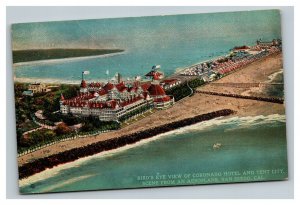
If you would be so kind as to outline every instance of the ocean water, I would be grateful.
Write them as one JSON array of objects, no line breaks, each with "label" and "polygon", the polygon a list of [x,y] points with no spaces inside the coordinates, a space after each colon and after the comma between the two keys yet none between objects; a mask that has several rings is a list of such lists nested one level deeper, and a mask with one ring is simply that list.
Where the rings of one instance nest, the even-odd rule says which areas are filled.
[{"label": "ocean water", "polygon": [[202,14],[129,18],[77,21],[18,24],[12,26],[13,49],[44,48],[115,48],[124,49],[125,52],[118,54],[92,58],[79,58],[62,61],[47,61],[13,65],[14,73],[17,78],[33,79],[37,81],[70,82],[79,82],[82,70],[90,70],[90,75],[86,76],[86,80],[107,80],[106,70],[109,70],[109,79],[117,72],[121,73],[125,78],[146,74],[154,64],[159,64],[167,76],[172,74],[181,68],[209,59],[226,54],[233,47],[239,45],[254,45],[257,39],[270,40],[274,38],[281,38],[280,14],[276,9],[267,11],[238,12],[224,13]]},{"label": "ocean water", "polygon": [[[243,117],[219,118],[189,126],[157,136],[149,140],[144,140],[135,144],[104,154],[99,154],[52,169],[33,176],[20,182],[20,193],[35,193],[71,191],[128,188],[145,187],[202,184],[274,180],[281,180],[288,177],[285,116],[276,114],[267,116]],[[218,143],[222,146],[214,150],[213,145]]]}]

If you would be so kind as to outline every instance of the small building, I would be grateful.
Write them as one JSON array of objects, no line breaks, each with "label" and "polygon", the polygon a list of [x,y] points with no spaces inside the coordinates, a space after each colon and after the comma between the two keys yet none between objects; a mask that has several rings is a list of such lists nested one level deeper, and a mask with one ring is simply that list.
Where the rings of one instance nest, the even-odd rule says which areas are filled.
[{"label": "small building", "polygon": [[201,75],[201,79],[205,82],[210,82],[210,78],[206,75],[203,75],[202,77]]},{"label": "small building", "polygon": [[149,94],[151,98],[153,98],[154,107],[158,109],[165,109],[171,106],[175,103],[174,98],[175,97],[166,95],[165,91],[164,90],[159,84],[158,82],[152,82],[149,88],[148,89]]},{"label": "small building", "polygon": [[47,92],[50,90],[48,89],[47,89],[46,85],[41,83],[32,83],[34,84],[30,84],[28,90],[28,91],[32,91],[33,94],[38,93]]},{"label": "small building", "polygon": [[165,109],[171,106],[175,103],[174,97],[166,95],[164,88],[160,85],[159,79],[161,72],[158,71],[159,68],[155,67],[157,68],[155,69],[152,68],[152,71],[145,75],[148,77],[152,78],[152,81],[147,91],[149,94],[152,99],[153,97],[153,103],[155,108],[160,109]]},{"label": "small building", "polygon": [[164,77],[164,73],[157,70],[161,69],[160,68],[160,65],[155,65],[153,66],[151,71],[144,76],[151,78],[153,80],[159,80],[163,78]]},{"label": "small building", "polygon": [[164,80],[160,83],[163,87],[165,90],[169,89],[177,85],[181,84],[181,80],[177,79],[168,79]]},{"label": "small building", "polygon": [[264,49],[269,48],[273,46],[279,46],[281,45],[281,41],[278,39],[274,39],[271,41],[263,41],[260,39],[261,40],[257,40],[257,46],[259,46],[259,47]]},{"label": "small building", "polygon": [[33,96],[33,92],[30,90],[25,90],[27,91],[23,91],[22,95],[27,96],[31,96],[32,97]]},{"label": "small building", "polygon": [[210,82],[214,80],[215,80],[216,76],[215,72],[214,74],[213,72],[210,76],[209,74],[209,80]]}]

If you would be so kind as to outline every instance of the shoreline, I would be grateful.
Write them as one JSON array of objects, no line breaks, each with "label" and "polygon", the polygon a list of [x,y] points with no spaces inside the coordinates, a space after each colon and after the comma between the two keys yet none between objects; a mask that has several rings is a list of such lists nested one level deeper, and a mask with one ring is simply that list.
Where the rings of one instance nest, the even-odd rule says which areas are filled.
[{"label": "shoreline", "polygon": [[[240,117],[245,116],[251,116],[277,114],[284,114],[285,112],[284,105],[275,103],[258,101],[246,99],[231,98],[222,96],[215,96],[197,93],[194,96],[184,98],[182,101],[176,103],[170,108],[166,110],[159,110],[155,115],[151,115],[119,130],[113,131],[109,133],[103,133],[99,135],[86,138],[75,139],[70,142],[61,142],[22,156],[18,157],[18,165],[21,166],[39,159],[60,153],[65,151],[99,142],[142,131],[148,129],[166,124],[171,122],[180,120],[220,109],[229,109],[237,111],[236,115]],[[269,80],[268,76],[282,69],[282,54],[272,55],[261,61],[253,63],[217,81],[220,82],[237,82],[241,81],[247,83],[252,82],[255,77],[257,81],[262,82]],[[218,85],[217,90],[218,91],[230,93],[239,94],[250,89],[233,89],[227,90],[227,87],[222,88]],[[214,86],[207,84],[196,89],[198,90],[216,91]],[[261,75],[262,71],[257,68],[264,68],[265,75]]]},{"label": "shoreline", "polygon": [[[122,152],[150,142],[153,141],[157,140],[166,135],[170,135],[171,132],[175,132],[181,129],[189,128],[198,124],[197,122],[196,124],[190,125],[177,129],[164,133],[145,139],[143,139],[135,143],[126,145],[118,148],[106,151],[100,152],[100,153],[78,159],[74,161],[61,164],[50,169],[47,169],[39,173],[32,175],[27,178],[26,178],[19,180],[19,186],[21,187],[26,185],[29,183],[34,183],[41,180],[45,179],[48,176],[55,176],[60,171],[68,168],[72,166],[72,167],[81,165],[83,163],[91,159],[92,158],[105,157],[113,155],[113,154]],[[227,120],[227,118],[222,116],[223,117],[219,117],[212,119],[213,120]],[[210,122],[211,120],[207,120],[209,121],[198,122],[201,123]],[[233,115],[233,119],[235,118]]]},{"label": "shoreline", "polygon": [[136,143],[144,139],[149,139],[160,134],[175,130],[186,126],[195,124],[200,122],[207,121],[219,117],[233,115],[235,111],[228,109],[224,109],[199,115],[170,123],[135,133],[130,134],[98,142],[82,147],[76,148],[43,158],[40,158],[32,162],[27,163],[19,167],[19,178],[20,180],[41,172],[45,170],[50,169],[56,166],[77,160],[81,158],[90,156],[106,151],[117,149],[117,148]]},{"label": "shoreline", "polygon": [[80,84],[80,80],[72,80],[62,81],[58,79],[46,78],[43,79],[39,78],[23,78],[25,77],[20,78],[14,77],[14,83],[23,83],[25,84],[30,83],[34,83],[38,82],[48,84],[50,85],[55,84],[63,84],[72,85],[76,85]]},{"label": "shoreline", "polygon": [[53,64],[63,62],[75,61],[82,60],[97,58],[102,58],[111,57],[117,55],[121,55],[126,53],[126,51],[122,51],[118,52],[104,54],[96,55],[85,56],[73,57],[62,58],[50,59],[39,60],[22,62],[14,63],[12,64],[14,68],[16,68],[20,66],[33,65],[34,65]]},{"label": "shoreline", "polygon": [[[34,83],[39,82],[51,85],[55,84],[53,85],[59,84],[59,85],[63,84],[68,85],[76,85],[80,84],[81,80],[63,80],[51,78],[26,78],[24,77],[20,78],[14,77],[14,83]],[[107,79],[102,79],[96,78],[98,79],[88,79],[89,82],[103,82],[103,83],[107,82]],[[149,82],[146,80],[144,81],[140,81],[143,82]]]},{"label": "shoreline", "polygon": [[256,119],[266,119],[270,118],[271,119],[275,118],[280,122],[286,122],[285,115],[273,114],[275,115],[261,116],[263,115],[252,117],[240,117],[233,115],[228,116],[224,117],[219,117],[206,121],[201,122],[191,125],[190,125],[177,129],[161,134],[157,135],[153,137],[141,140],[135,143],[126,145],[112,150],[106,151],[101,152],[97,154],[81,158],[77,160],[56,166],[50,169],[47,169],[39,173],[35,174],[23,179],[19,180],[19,186],[20,188],[57,175],[60,172],[67,169],[80,166],[84,163],[92,159],[109,157],[117,153],[121,153],[136,147],[144,145],[153,141],[159,140],[165,137],[171,137],[171,136],[188,132],[192,132],[196,130],[206,129],[212,126],[217,126],[224,123],[228,123],[236,120],[237,119],[244,121],[244,125],[247,125],[250,121],[250,123],[254,123]]}]

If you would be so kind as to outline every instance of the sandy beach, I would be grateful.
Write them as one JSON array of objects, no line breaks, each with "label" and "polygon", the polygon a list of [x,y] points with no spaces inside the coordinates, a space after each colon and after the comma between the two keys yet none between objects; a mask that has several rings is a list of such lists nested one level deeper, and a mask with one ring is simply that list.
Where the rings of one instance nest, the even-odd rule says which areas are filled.
[{"label": "sandy beach", "polygon": [[246,95],[264,96],[263,87],[242,88],[238,88],[231,86],[217,86],[213,83],[219,84],[220,83],[237,83],[235,84],[242,83],[268,83],[271,79],[269,78],[275,77],[277,72],[278,73],[282,72],[283,70],[282,54],[276,54],[276,53],[266,58],[264,58],[259,61],[255,62],[248,66],[239,70],[238,71],[207,85],[203,87],[199,88],[199,90],[202,90],[215,92],[230,93]]},{"label": "sandy beach", "polygon": [[[77,139],[70,141],[61,142],[26,155],[19,157],[18,160],[19,166],[43,157],[48,156],[78,147],[109,139],[155,127],[171,122],[222,109],[230,109],[238,112],[234,115],[241,116],[253,116],[260,115],[281,114],[285,114],[284,105],[275,103],[266,102],[244,99],[239,99],[228,97],[206,95],[195,93],[192,97],[188,97],[178,102],[172,107],[166,110],[158,110],[153,114],[121,129],[113,132],[105,133],[95,136]],[[282,53],[278,54],[274,54],[259,61],[253,63],[215,82],[218,83],[254,83],[267,82],[271,79],[269,76],[282,70]],[[263,95],[263,88],[239,88],[216,86],[209,84],[198,88],[200,90],[238,94],[257,95],[255,94]]]}]

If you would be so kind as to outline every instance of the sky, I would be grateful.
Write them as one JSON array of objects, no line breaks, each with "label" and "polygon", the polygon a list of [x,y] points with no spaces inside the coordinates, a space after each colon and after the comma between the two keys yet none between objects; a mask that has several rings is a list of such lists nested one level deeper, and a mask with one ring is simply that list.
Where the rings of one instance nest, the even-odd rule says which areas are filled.
[{"label": "sky", "polygon": [[161,47],[166,47],[181,41],[192,41],[197,38],[208,39],[222,39],[226,42],[226,37],[254,36],[254,38],[261,36],[265,33],[274,33],[276,37],[281,38],[280,13],[278,10],[271,10],[261,11],[237,12],[181,15],[146,17],[119,18],[111,19],[65,21],[15,24],[12,27],[13,50],[30,49],[65,48],[115,48],[128,50],[133,49],[143,49]]}]

